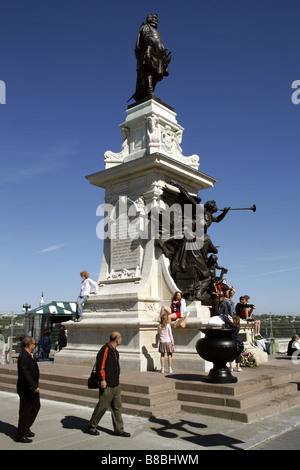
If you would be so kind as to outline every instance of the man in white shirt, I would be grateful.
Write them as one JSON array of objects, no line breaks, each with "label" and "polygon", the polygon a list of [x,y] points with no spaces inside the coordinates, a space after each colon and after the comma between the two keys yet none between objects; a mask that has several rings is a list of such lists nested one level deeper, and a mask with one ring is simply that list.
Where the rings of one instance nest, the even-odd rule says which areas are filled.
[{"label": "man in white shirt", "polygon": [[[81,283],[80,293],[77,300],[76,316],[75,320],[76,322],[80,322],[82,320],[83,316],[83,307],[85,302],[90,294],[97,294],[98,292],[98,286],[96,282],[89,278],[89,274],[87,271],[83,271],[79,273],[83,280]],[[93,286],[95,290],[92,292],[90,292]]]}]

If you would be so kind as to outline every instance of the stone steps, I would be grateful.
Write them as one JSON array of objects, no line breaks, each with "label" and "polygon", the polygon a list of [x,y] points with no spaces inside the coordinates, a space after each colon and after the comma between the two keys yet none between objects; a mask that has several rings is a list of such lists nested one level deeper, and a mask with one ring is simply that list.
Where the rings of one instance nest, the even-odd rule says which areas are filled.
[{"label": "stone steps", "polygon": [[196,402],[199,404],[204,404],[235,408],[243,410],[259,405],[264,402],[282,395],[298,393],[298,388],[296,384],[287,384],[285,385],[278,385],[270,387],[264,390],[260,390],[256,392],[251,391],[241,396],[237,397],[228,396],[223,394],[209,394],[204,392],[184,391],[178,390],[178,399],[182,402]]},{"label": "stone steps", "polygon": [[[189,413],[198,414],[233,420],[248,423],[277,414],[289,408],[300,404],[300,395],[299,391],[300,373],[296,368],[285,371],[283,369],[278,371],[270,368],[270,375],[262,373],[254,373],[255,378],[244,377],[243,372],[239,375],[240,381],[234,384],[214,384],[197,381],[190,382],[180,380],[176,382],[176,389],[178,393],[178,399],[181,403],[181,410]],[[267,368],[261,367],[260,370],[263,371]]]},{"label": "stone steps", "polygon": [[[173,383],[163,382],[160,384],[154,383],[144,384],[134,383],[131,381],[127,383],[122,383],[122,395],[123,413],[131,415],[136,415],[146,417],[158,417],[172,414],[180,411],[180,404],[177,399],[177,393]],[[94,408],[98,401],[99,390],[89,390],[87,387],[87,378],[79,377],[67,377],[55,374],[45,374],[41,371],[40,378],[41,398],[46,399],[75,404]],[[4,368],[0,368],[0,390],[9,392],[16,393],[17,374],[16,370],[9,370],[6,374]]]},{"label": "stone steps", "polygon": [[[290,363],[284,364],[268,364],[252,370],[245,370],[238,374],[238,382],[233,384],[213,384],[201,381],[203,375],[185,372],[166,375],[153,372],[141,372],[127,371],[122,373],[120,379],[122,391],[123,412],[126,414],[157,418],[174,414],[180,411],[249,423],[262,418],[274,415],[289,408],[300,404],[300,393],[297,388],[300,381],[300,370],[295,366],[291,367]],[[89,390],[86,383],[90,373],[90,368],[76,366],[70,367],[39,363],[40,371],[40,378],[41,398],[77,404],[93,408],[98,400],[98,390]],[[17,370],[15,365],[0,366],[0,390],[16,393]]]},{"label": "stone steps", "polygon": [[245,409],[239,409],[234,407],[213,405],[209,404],[201,404],[194,402],[181,402],[181,410],[190,413],[203,415],[237,421],[245,423],[250,423],[257,420],[275,415],[296,405],[300,405],[300,394],[298,393],[282,395],[261,404]]}]

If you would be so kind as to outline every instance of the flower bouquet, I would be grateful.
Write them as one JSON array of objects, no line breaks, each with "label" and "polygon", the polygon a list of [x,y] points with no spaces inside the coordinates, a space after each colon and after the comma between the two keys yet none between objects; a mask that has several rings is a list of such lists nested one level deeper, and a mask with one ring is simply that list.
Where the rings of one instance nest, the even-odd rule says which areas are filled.
[{"label": "flower bouquet", "polygon": [[242,360],[241,361],[241,366],[244,367],[257,367],[257,365],[258,365],[256,360],[254,354],[246,350],[245,349],[241,355]]}]

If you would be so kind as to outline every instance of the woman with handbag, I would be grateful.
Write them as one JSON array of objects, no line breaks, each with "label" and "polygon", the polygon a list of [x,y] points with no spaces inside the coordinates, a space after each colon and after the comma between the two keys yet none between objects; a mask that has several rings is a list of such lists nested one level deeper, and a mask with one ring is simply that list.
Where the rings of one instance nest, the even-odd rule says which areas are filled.
[{"label": "woman with handbag", "polygon": [[159,351],[161,354],[161,373],[164,373],[164,357],[166,353],[168,356],[168,364],[169,368],[168,372],[172,374],[172,355],[175,351],[173,334],[172,333],[171,326],[169,322],[167,313],[164,313],[161,317],[160,321],[160,325],[158,326],[159,342]]},{"label": "woman with handbag", "polygon": [[164,305],[161,307],[160,316],[160,320],[165,313],[168,315],[168,321],[170,324],[172,320],[176,320],[180,318],[182,318],[186,316],[186,304],[185,300],[182,296],[182,294],[180,291],[176,291],[173,296],[172,300],[171,301],[170,307]]}]

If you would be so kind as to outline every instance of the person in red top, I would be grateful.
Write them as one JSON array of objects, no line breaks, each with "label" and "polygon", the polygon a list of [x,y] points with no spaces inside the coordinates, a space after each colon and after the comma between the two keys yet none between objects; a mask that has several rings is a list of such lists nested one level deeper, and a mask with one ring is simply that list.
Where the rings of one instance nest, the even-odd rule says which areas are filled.
[{"label": "person in red top", "polygon": [[105,413],[110,408],[111,410],[114,430],[114,434],[123,437],[130,437],[130,433],[125,432],[122,417],[122,410],[121,389],[119,383],[120,368],[119,361],[119,354],[116,348],[121,344],[122,340],[121,334],[118,332],[112,332],[110,336],[110,342],[103,346],[98,353],[96,361],[96,371],[100,378],[99,399],[86,430],[87,433],[93,435],[99,435],[99,431],[96,429],[99,422]]}]

